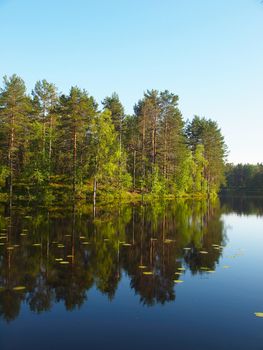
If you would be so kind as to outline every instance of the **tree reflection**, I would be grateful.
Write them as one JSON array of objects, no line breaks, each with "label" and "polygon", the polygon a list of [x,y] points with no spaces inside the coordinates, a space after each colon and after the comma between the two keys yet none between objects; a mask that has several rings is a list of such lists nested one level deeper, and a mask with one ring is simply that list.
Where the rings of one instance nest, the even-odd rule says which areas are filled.
[{"label": "tree reflection", "polygon": [[[96,219],[93,218],[92,207],[73,208],[70,210],[54,208],[30,209],[19,207],[13,208],[7,215],[5,208],[1,208],[0,227],[0,314],[7,322],[18,317],[21,302],[26,302],[31,311],[38,313],[52,309],[54,303],[63,302],[67,310],[79,308],[87,301],[89,288],[95,287],[111,301],[114,297],[123,274],[127,275],[130,280],[130,286],[140,298],[141,303],[149,306],[174,301],[176,297],[175,272],[184,267],[194,273],[206,273],[203,268],[215,269],[220,257],[222,248],[214,249],[213,244],[220,246],[224,245],[225,237],[224,223],[221,219],[222,212],[218,201],[211,202],[195,201],[169,201],[160,203],[97,208]],[[25,289],[13,290],[18,286],[24,286]],[[209,252],[201,255],[201,250]]]}]

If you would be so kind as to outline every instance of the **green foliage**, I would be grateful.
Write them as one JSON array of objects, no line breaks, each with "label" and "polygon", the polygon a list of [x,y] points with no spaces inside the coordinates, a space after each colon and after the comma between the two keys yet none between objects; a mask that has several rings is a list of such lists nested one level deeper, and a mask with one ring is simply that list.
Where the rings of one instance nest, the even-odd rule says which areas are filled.
[{"label": "green foliage", "polygon": [[151,197],[180,196],[200,196],[205,197],[217,193],[224,180],[224,165],[226,150],[223,137],[220,130],[214,121],[196,117],[185,126],[178,104],[179,97],[168,91],[147,90],[134,108],[134,115],[126,115],[118,95],[114,93],[103,100],[103,110],[99,112],[97,102],[85,91],[75,86],[71,88],[68,95],[59,95],[55,85],[44,80],[36,83],[31,97],[26,95],[26,86],[20,77],[14,75],[9,78],[5,77],[0,95],[0,188],[11,195],[24,196],[51,201],[56,197],[65,201],[75,198],[91,201],[97,195],[100,200],[112,200],[117,197],[122,199],[141,194]]},{"label": "green foliage", "polygon": [[0,165],[0,188],[3,188],[5,186],[6,180],[10,174],[9,172],[9,168],[6,166],[2,165],[1,167]]},{"label": "green foliage", "polygon": [[226,164],[226,183],[223,189],[233,191],[243,191],[256,193],[258,192],[263,193],[263,164],[258,164],[254,165],[250,164],[239,164],[235,165],[231,164]]},{"label": "green foliage", "polygon": [[204,157],[207,162],[204,169],[204,176],[206,180],[207,184],[207,189],[208,193],[217,193],[219,190],[221,185],[224,184],[225,178],[224,174],[225,168],[225,161],[227,150],[221,131],[218,127],[217,123],[210,119],[200,118],[196,115],[193,120],[189,122],[186,128],[186,133],[188,140],[189,145],[193,152],[195,151],[199,144],[202,144],[204,148]]}]

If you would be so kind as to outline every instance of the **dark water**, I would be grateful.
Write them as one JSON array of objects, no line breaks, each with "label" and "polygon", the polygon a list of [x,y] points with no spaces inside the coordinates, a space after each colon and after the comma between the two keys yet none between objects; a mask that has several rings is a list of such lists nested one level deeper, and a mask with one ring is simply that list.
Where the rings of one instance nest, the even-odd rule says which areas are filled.
[{"label": "dark water", "polygon": [[263,198],[229,198],[214,202],[172,202],[98,208],[94,220],[92,208],[31,208],[16,206],[10,211],[8,207],[0,206],[0,350],[33,349],[213,349],[263,349],[263,319],[255,317],[254,312],[263,312]]}]

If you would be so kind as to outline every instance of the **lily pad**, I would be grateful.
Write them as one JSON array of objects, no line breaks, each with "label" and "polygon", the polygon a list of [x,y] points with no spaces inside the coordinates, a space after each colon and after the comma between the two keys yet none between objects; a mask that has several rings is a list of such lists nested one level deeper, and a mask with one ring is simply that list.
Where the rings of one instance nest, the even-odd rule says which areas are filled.
[{"label": "lily pad", "polygon": [[27,288],[24,286],[17,286],[13,288],[13,290],[18,291],[24,290]]},{"label": "lily pad", "polygon": [[148,266],[140,265],[139,265],[138,268],[140,269],[144,269]]},{"label": "lily pad", "polygon": [[185,271],[185,268],[181,267],[179,267],[178,270],[181,271]]},{"label": "lily pad", "polygon": [[149,271],[144,271],[143,274],[146,275],[153,275],[153,272]]},{"label": "lily pad", "polygon": [[67,261],[60,261],[60,264],[69,264],[69,262]]},{"label": "lily pad", "polygon": [[208,252],[206,251],[199,251],[200,254],[208,254]]},{"label": "lily pad", "polygon": [[185,281],[181,280],[174,280],[175,283],[183,283]]}]

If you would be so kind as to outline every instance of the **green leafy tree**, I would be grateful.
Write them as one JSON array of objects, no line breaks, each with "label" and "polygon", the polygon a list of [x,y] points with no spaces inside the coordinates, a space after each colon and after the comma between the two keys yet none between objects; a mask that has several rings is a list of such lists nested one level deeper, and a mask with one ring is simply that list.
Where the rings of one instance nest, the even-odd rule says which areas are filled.
[{"label": "green leafy tree", "polygon": [[204,146],[204,155],[207,162],[204,175],[207,182],[207,193],[217,193],[221,186],[225,180],[224,174],[225,166],[226,151],[227,151],[223,136],[216,122],[210,119],[200,118],[196,115],[193,120],[187,125],[186,130],[186,136],[187,134],[189,145],[194,152],[199,144],[201,144]]}]

